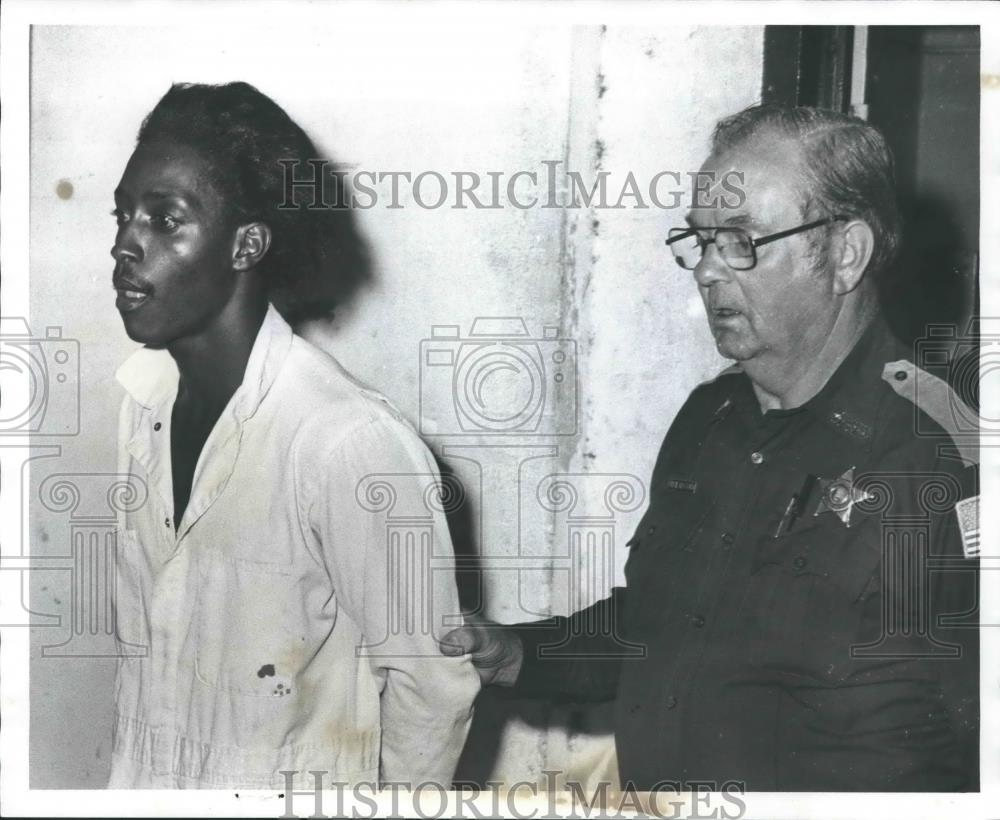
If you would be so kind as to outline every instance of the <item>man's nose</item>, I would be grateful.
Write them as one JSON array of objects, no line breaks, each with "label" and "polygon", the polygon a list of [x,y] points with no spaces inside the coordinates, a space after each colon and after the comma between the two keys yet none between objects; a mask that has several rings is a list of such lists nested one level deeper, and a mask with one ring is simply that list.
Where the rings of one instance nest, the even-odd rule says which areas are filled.
[{"label": "man's nose", "polygon": [[113,245],[109,251],[116,262],[127,261],[131,263],[136,263],[141,261],[143,257],[143,252],[140,244],[129,228],[129,226],[125,226],[119,232]]},{"label": "man's nose", "polygon": [[704,251],[701,259],[694,269],[694,276],[698,286],[707,287],[719,282],[728,282],[732,277],[732,270],[722,257],[716,245],[712,242]]}]

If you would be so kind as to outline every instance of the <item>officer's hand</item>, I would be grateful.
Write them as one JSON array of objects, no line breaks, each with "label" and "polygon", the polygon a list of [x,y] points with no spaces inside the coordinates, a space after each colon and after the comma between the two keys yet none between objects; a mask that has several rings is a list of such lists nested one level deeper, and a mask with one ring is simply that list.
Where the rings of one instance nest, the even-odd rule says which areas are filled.
[{"label": "officer's hand", "polygon": [[451,656],[471,654],[473,663],[479,674],[483,685],[513,686],[519,674],[523,658],[523,645],[516,633],[478,615],[466,615],[465,625],[449,632],[439,643],[443,654]]}]

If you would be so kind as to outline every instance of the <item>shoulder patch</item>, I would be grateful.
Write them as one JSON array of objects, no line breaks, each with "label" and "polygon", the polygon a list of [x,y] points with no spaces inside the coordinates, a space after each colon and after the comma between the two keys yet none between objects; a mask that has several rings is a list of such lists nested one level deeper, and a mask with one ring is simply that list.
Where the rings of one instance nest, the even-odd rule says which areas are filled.
[{"label": "shoulder patch", "polygon": [[979,464],[979,431],[982,427],[979,415],[963,401],[946,381],[920,368],[910,361],[906,359],[885,363],[881,378],[899,395],[912,403],[944,429],[952,438],[966,466]]},{"label": "shoulder patch", "polygon": [[959,525],[963,547],[963,551],[966,558],[978,557],[980,553],[979,522],[979,495],[961,500],[955,504],[955,511]]}]

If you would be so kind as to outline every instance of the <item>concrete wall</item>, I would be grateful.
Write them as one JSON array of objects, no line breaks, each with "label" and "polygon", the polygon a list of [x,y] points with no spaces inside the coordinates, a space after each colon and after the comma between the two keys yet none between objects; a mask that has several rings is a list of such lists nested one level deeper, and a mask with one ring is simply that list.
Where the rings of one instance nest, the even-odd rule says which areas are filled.
[{"label": "concrete wall", "polygon": [[[395,401],[467,489],[466,504],[453,515],[457,551],[481,559],[483,596],[463,577],[464,600],[502,622],[524,620],[585,605],[622,581],[625,542],[643,510],[645,487],[663,433],[691,387],[723,367],[710,341],[691,279],[673,265],[661,241],[684,214],[622,199],[623,207],[545,207],[547,167],[557,168],[557,198],[564,199],[562,171],[570,168],[592,183],[606,170],[607,206],[615,205],[631,170],[647,205],[649,180],[659,171],[696,171],[713,121],[759,97],[763,29],[575,27],[499,29],[494,26],[414,29],[311,27],[295,38],[280,30],[35,28],[32,43],[31,326],[36,335],[53,325],[79,344],[81,390],[79,435],[39,440],[60,447],[59,454],[34,460],[26,493],[32,550],[41,555],[67,556],[73,523],[67,510],[39,503],[42,482],[54,473],[112,473],[115,468],[116,368],[134,346],[122,331],[111,293],[112,193],[129,154],[139,122],[172,81],[249,81],[276,99],[334,159],[357,169],[478,173],[536,171],[539,206],[488,209],[420,208],[405,185],[398,208],[375,207],[354,214],[371,259],[371,281],[330,323],[311,323],[300,331]],[[37,623],[59,616],[33,631],[31,734],[32,787],[101,787],[107,774],[113,660],[99,657],[53,657],[40,651],[69,636],[71,571],[63,570],[32,573],[31,600]],[[562,768],[571,776],[614,772],[607,708],[579,711],[485,697],[459,774],[473,778],[536,779],[543,768]],[[523,370],[499,370],[484,384],[486,411],[538,402],[541,413],[514,430],[485,421],[469,434],[456,412],[475,410],[475,399],[451,378],[466,357],[478,354],[468,335],[478,317],[522,318],[529,335],[516,343]],[[454,367],[430,369],[426,352],[451,350]],[[433,338],[433,326],[459,326],[457,338]],[[522,177],[514,192],[524,202],[532,186]],[[670,178],[660,180],[660,200],[669,204]],[[428,180],[423,200],[434,199],[436,187]]]}]

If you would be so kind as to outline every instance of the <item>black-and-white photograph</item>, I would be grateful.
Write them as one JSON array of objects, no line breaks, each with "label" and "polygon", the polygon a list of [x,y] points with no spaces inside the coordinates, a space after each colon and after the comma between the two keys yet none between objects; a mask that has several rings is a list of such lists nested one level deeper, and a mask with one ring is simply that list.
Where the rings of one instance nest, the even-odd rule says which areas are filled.
[{"label": "black-and-white photograph", "polygon": [[2,18],[3,253],[0,596],[3,654],[0,798],[6,814],[136,816],[986,817],[998,775],[996,612],[989,533],[1000,339],[996,129],[1000,126],[1000,18],[987,3],[814,3],[474,4],[101,2],[6,4]]}]

